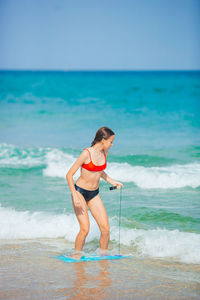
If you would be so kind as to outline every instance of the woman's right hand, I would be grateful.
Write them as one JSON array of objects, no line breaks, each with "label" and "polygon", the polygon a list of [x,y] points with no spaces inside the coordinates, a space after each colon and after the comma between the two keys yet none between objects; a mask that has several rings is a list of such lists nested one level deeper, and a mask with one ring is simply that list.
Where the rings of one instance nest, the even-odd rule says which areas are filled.
[{"label": "woman's right hand", "polygon": [[79,196],[77,191],[73,192],[72,195],[73,203],[76,214],[83,214],[84,216],[85,212],[83,206],[83,204],[82,204]]},{"label": "woman's right hand", "polygon": [[76,207],[81,207],[81,202],[79,196],[76,191],[72,193],[72,196],[74,204]]}]

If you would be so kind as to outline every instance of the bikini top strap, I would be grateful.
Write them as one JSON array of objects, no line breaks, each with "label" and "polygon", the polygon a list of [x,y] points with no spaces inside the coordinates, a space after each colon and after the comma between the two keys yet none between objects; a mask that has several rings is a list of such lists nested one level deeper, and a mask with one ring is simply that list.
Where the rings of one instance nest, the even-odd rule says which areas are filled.
[{"label": "bikini top strap", "polygon": [[90,160],[92,161],[90,151],[86,148],[83,150],[87,150],[89,153]]}]

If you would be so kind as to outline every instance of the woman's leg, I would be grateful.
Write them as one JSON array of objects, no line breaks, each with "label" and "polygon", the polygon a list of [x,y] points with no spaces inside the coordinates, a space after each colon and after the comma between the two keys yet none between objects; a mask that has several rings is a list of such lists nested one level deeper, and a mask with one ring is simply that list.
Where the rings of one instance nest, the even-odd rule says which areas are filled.
[{"label": "woman's leg", "polygon": [[103,203],[101,199],[99,194],[96,196],[87,203],[89,208],[99,227],[101,232],[100,243],[100,249],[102,253],[105,253],[108,247],[109,239],[110,236],[109,231],[109,223],[107,214]]},{"label": "woman's leg", "polygon": [[90,226],[89,222],[89,218],[87,209],[87,205],[85,200],[81,193],[77,191],[79,193],[79,197],[81,202],[81,206],[80,207],[76,207],[74,204],[73,199],[72,197],[72,202],[76,216],[78,220],[80,226],[80,230],[76,238],[75,243],[75,250],[76,252],[80,252],[84,246],[86,237],[89,231],[89,226]]}]

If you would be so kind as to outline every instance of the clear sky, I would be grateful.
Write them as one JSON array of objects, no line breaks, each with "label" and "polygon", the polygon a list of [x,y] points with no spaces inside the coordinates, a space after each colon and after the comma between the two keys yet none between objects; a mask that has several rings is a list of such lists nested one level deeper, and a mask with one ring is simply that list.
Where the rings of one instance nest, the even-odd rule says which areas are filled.
[{"label": "clear sky", "polygon": [[194,69],[200,69],[200,0],[68,0],[0,0],[0,69],[65,70],[146,70],[177,69],[181,70]]}]

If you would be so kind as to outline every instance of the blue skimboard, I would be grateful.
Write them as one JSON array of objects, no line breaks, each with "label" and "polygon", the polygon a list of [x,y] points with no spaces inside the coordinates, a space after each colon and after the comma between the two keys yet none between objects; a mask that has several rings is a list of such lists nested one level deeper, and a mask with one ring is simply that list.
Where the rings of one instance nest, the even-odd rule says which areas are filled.
[{"label": "blue skimboard", "polygon": [[91,261],[108,260],[112,260],[117,259],[128,258],[131,256],[125,255],[109,255],[93,256],[94,255],[88,256],[83,256],[79,259],[75,259],[70,257],[66,255],[58,255],[60,256],[55,256],[55,258],[59,259],[65,262],[76,262],[87,261]]}]

